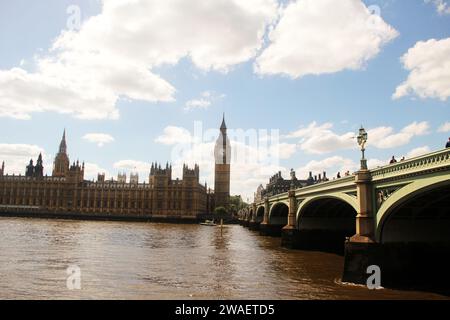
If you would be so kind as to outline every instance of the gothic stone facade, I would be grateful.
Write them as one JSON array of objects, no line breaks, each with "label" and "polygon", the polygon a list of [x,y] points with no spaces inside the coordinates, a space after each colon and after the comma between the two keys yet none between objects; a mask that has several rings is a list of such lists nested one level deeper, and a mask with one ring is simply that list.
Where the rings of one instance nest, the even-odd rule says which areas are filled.
[{"label": "gothic stone facade", "polygon": [[199,168],[196,164],[193,170],[184,165],[182,179],[172,179],[172,167],[167,164],[164,168],[156,164],[152,164],[148,183],[139,183],[137,175],[133,175],[128,183],[124,174],[117,181],[105,181],[104,176],[100,174],[97,182],[89,181],[84,179],[84,163],[75,162],[70,165],[64,133],[59,150],[55,158],[52,176],[43,176],[42,156],[40,155],[35,166],[31,160],[27,167],[25,176],[7,175],[3,163],[0,172],[0,213],[10,213],[24,214],[31,213],[51,215],[97,216],[131,218],[196,219],[200,214],[208,213],[211,196],[204,185],[199,184]]}]

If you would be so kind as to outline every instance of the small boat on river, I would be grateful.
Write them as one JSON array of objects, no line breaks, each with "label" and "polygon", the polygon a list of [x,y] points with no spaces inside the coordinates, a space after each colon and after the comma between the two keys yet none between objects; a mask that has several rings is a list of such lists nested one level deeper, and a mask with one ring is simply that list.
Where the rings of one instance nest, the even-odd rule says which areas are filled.
[{"label": "small boat on river", "polygon": [[215,225],[214,220],[205,220],[205,222],[200,223],[200,225],[209,226],[216,226],[216,223]]}]

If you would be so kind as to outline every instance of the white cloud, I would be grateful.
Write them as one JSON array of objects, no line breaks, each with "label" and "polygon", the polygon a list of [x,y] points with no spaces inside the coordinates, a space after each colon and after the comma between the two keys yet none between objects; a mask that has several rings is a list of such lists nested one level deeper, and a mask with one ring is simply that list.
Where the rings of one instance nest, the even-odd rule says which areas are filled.
[{"label": "white cloud", "polygon": [[47,156],[44,149],[36,145],[22,144],[0,144],[0,166],[3,161],[5,162],[5,173],[12,174],[25,174],[25,168],[29,163],[30,159],[33,159],[35,165],[38,157],[39,153],[42,153],[43,158],[44,162],[44,169],[50,168],[51,172],[51,161],[50,164],[46,162],[45,163]]},{"label": "white cloud", "polygon": [[[348,171],[352,173],[356,172],[360,167],[359,160],[355,161],[349,158],[345,158],[341,156],[333,156],[324,159],[318,160],[314,160],[310,161],[305,165],[301,167],[296,170],[297,176],[298,178],[303,179],[308,176],[310,171],[315,175],[321,174],[325,171],[329,179],[334,179],[339,171],[342,177]],[[368,168],[371,169],[387,165],[389,162],[389,160],[382,160],[375,158],[370,158],[367,162]]]},{"label": "white cloud", "polygon": [[[342,134],[338,134],[332,131],[333,123],[326,123],[319,125],[315,121],[306,126],[283,137],[286,138],[300,138],[299,145],[299,149],[310,154],[322,154],[329,153],[341,150],[354,149],[358,147],[355,139],[356,133],[350,132]],[[421,122],[414,122],[405,127],[399,132],[395,133],[393,128],[384,126],[378,127],[368,130],[368,140],[367,145],[382,149],[398,147],[409,143],[413,137],[425,135],[429,133],[429,125],[427,121]]]},{"label": "white cloud", "polygon": [[195,99],[187,101],[185,106],[185,110],[200,109],[206,109],[211,105],[211,101],[207,100],[202,98],[203,99]]},{"label": "white cloud", "polygon": [[441,125],[438,129],[438,132],[450,132],[450,122],[445,122],[445,123]]},{"label": "white cloud", "polygon": [[314,75],[338,72],[347,69],[355,70],[363,68],[366,62],[376,56],[384,45],[396,37],[399,33],[385,22],[379,15],[371,13],[361,0],[342,0],[338,3],[334,0],[300,0],[290,2],[282,12],[278,25],[269,34],[270,44],[257,59],[255,65],[256,72],[260,74],[286,74],[293,78],[297,78],[310,74]]},{"label": "white cloud", "polygon": [[407,80],[397,87],[393,97],[395,99],[414,94],[422,98],[437,98],[445,102],[450,95],[450,38],[439,40],[432,39],[427,41],[420,41],[416,43],[414,47],[410,48],[407,53],[402,56],[401,60],[405,69],[410,71]]},{"label": "white cloud", "polygon": [[57,37],[49,51],[36,58],[35,72],[31,73],[19,68],[0,70],[0,115],[21,119],[29,119],[32,113],[49,111],[69,114],[81,119],[117,119],[120,115],[116,104],[120,98],[153,102],[168,102],[174,100],[175,87],[153,72],[154,67],[166,64],[175,64],[184,57],[189,57],[196,66],[203,70],[217,70],[225,72],[235,65],[253,58],[261,47],[266,28],[277,17],[278,3],[274,0],[217,0],[213,1],[193,0],[161,0],[103,0],[101,13],[86,20],[79,30],[64,31]]},{"label": "white cloud", "polygon": [[97,164],[93,163],[86,162],[85,165],[84,174],[84,178],[87,180],[97,180],[98,176],[98,174],[105,174],[105,179],[110,179],[111,175],[108,171]]},{"label": "white cloud", "polygon": [[319,125],[314,121],[304,128],[302,128],[287,135],[286,138],[301,138],[300,143],[300,149],[308,153],[315,154],[322,154],[336,151],[346,149],[356,148],[355,133],[349,132],[341,135],[337,134],[332,131],[333,124],[329,123],[326,123]]},{"label": "white cloud", "polygon": [[427,3],[431,3],[436,7],[436,11],[440,14],[450,14],[450,7],[446,1],[442,0],[424,0],[426,4]]},{"label": "white cloud", "polygon": [[158,136],[155,140],[155,142],[167,145],[172,145],[182,143],[190,143],[191,141],[191,136],[190,132],[186,129],[180,127],[174,126],[167,126],[164,130],[162,135]]},{"label": "white cloud", "polygon": [[190,100],[186,102],[184,110],[189,111],[195,109],[208,109],[212,104],[214,102],[225,97],[225,94],[218,94],[212,91],[205,91],[201,93],[201,97],[199,98]]},{"label": "white cloud", "polygon": [[369,169],[385,166],[389,164],[389,160],[388,159],[382,160],[374,158],[369,158],[367,162],[367,165]]},{"label": "white cloud", "polygon": [[102,147],[104,144],[113,142],[115,140],[114,139],[111,135],[102,133],[88,133],[83,136],[83,140],[84,139],[92,143],[96,143],[98,145],[96,146]]},{"label": "white cloud", "polygon": [[429,147],[427,146],[423,146],[421,147],[415,148],[408,152],[406,156],[406,158],[412,158],[417,157],[430,152],[431,151]]},{"label": "white cloud", "polygon": [[425,121],[421,122],[414,122],[409,125],[405,127],[398,133],[393,133],[394,129],[391,127],[378,127],[368,130],[368,140],[367,145],[382,149],[398,147],[409,143],[413,137],[425,135],[429,133],[429,126],[428,122]]},{"label": "white cloud", "polygon": [[277,153],[278,153],[280,159],[288,159],[297,152],[297,145],[295,144],[284,143],[280,143],[275,145],[270,146],[270,149],[269,149],[272,154]]},{"label": "white cloud", "polygon": [[306,179],[311,171],[315,175],[322,174],[323,171],[327,172],[327,178],[331,179],[336,176],[337,172],[340,172],[342,177],[347,170],[351,172],[355,171],[359,165],[352,160],[341,156],[333,156],[320,160],[313,160],[309,162],[305,165],[301,167],[296,170],[296,174],[299,179]]}]

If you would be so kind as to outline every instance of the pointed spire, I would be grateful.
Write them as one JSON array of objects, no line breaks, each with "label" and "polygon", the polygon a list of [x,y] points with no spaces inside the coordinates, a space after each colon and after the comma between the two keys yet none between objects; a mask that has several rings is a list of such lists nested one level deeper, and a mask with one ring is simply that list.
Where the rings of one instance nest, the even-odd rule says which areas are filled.
[{"label": "pointed spire", "polygon": [[66,135],[66,130],[64,129],[63,135],[60,145],[59,149],[59,153],[65,153],[67,152]]},{"label": "pointed spire", "polygon": [[227,128],[225,122],[225,116],[223,112],[223,118],[222,123],[220,127],[221,130],[226,130]]}]

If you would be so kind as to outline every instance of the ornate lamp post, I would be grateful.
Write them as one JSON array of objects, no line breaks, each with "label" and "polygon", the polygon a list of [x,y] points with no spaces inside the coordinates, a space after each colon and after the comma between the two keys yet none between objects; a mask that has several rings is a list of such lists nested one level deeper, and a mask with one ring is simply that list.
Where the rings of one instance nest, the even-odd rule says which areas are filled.
[{"label": "ornate lamp post", "polygon": [[368,135],[364,128],[361,125],[361,127],[359,130],[359,134],[357,137],[357,141],[359,146],[360,146],[362,154],[361,163],[361,170],[367,170],[367,161],[365,158],[365,153],[364,155],[365,149],[365,145],[367,141],[368,137]]}]

